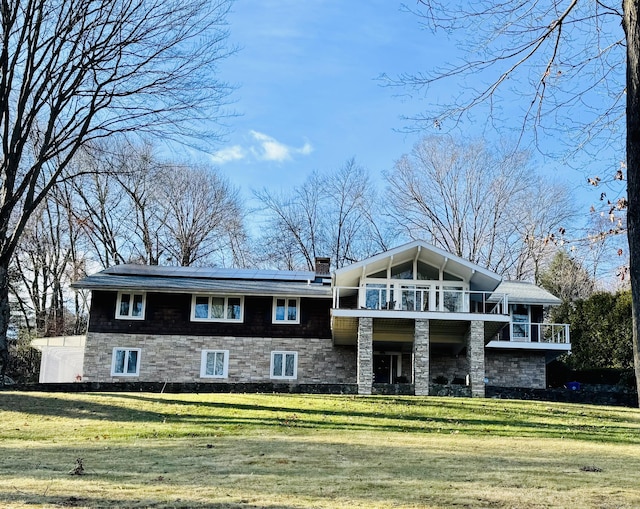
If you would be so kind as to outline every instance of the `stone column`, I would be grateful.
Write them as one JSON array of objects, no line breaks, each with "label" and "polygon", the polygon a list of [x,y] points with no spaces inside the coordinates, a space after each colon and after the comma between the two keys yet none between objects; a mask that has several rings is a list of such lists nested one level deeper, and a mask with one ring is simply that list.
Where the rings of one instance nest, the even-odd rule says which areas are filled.
[{"label": "stone column", "polygon": [[370,395],[372,393],[373,375],[373,318],[368,318],[360,317],[358,325],[357,348],[357,374],[358,394]]},{"label": "stone column", "polygon": [[470,326],[467,350],[467,357],[470,371],[469,375],[470,379],[471,397],[485,397],[485,368],[484,335],[484,322],[475,320],[470,322]]},{"label": "stone column", "polygon": [[414,384],[416,396],[427,396],[429,392],[429,320],[425,319],[416,319],[414,333]]}]

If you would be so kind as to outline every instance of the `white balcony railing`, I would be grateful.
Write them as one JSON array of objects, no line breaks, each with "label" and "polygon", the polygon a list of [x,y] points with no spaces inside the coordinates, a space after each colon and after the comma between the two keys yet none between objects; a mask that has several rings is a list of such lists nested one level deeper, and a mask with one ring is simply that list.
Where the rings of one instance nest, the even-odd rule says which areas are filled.
[{"label": "white balcony railing", "polygon": [[510,326],[510,342],[534,342],[543,343],[566,344],[570,344],[570,339],[569,324],[538,323],[513,322]]},{"label": "white balcony railing", "polygon": [[452,289],[445,286],[437,289],[404,287],[392,289],[386,287],[374,288],[369,286],[365,288],[359,287],[333,287],[333,309],[355,309],[417,311],[423,312],[434,311],[452,313],[475,313],[509,315],[507,295],[493,292],[483,292]]}]

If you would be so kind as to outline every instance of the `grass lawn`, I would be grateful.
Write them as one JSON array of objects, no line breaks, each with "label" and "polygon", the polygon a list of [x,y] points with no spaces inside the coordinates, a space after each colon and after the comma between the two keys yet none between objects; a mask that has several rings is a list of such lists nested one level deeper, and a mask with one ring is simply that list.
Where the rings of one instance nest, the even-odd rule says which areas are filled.
[{"label": "grass lawn", "polygon": [[[538,508],[640,508],[640,411],[636,409],[503,400],[447,398],[229,394],[92,393],[84,394],[0,392],[0,507],[13,509],[66,507],[97,508],[260,508],[283,509],[306,508],[420,508],[443,507]],[[82,459],[83,475],[78,475],[78,458]]]}]

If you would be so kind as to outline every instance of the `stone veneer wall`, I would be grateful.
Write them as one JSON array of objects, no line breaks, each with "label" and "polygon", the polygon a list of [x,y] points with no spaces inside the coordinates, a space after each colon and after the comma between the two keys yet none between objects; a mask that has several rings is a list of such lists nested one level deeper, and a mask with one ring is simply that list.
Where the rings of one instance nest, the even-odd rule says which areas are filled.
[{"label": "stone veneer wall", "polygon": [[442,356],[444,355],[433,356],[430,361],[431,371],[431,382],[438,377],[442,376],[446,378],[448,384],[452,383],[454,379],[462,380],[464,384],[469,373],[469,363],[465,354],[454,356],[455,355]]},{"label": "stone veneer wall", "polygon": [[487,350],[486,355],[486,376],[488,379],[488,385],[502,387],[510,387],[540,389],[546,388],[546,361],[544,352],[508,351],[503,351]]},{"label": "stone veneer wall", "polygon": [[486,374],[485,363],[484,332],[484,321],[471,320],[470,325],[468,338],[467,357],[469,365],[469,369],[471,392],[472,397],[485,397],[485,378]]},{"label": "stone veneer wall", "polygon": [[357,345],[357,375],[358,393],[368,395],[372,393],[373,377],[373,319],[368,317],[360,317],[358,322]]},{"label": "stone veneer wall", "polygon": [[[303,338],[251,338],[162,335],[91,333],[87,335],[85,351],[83,380],[89,382],[115,382],[119,381],[156,382],[198,382],[203,383],[266,382],[270,381],[271,351],[298,351],[297,379],[293,381],[279,380],[285,383],[320,383],[351,384],[356,382],[356,353],[354,347],[333,347],[331,339]],[[111,377],[113,347],[141,348],[140,373],[138,377]],[[228,378],[200,378],[201,354],[202,350],[229,350]]]},{"label": "stone veneer wall", "polygon": [[430,372],[429,345],[429,320],[415,319],[414,344],[414,377],[415,395],[420,396],[424,396],[429,394],[429,376]]}]

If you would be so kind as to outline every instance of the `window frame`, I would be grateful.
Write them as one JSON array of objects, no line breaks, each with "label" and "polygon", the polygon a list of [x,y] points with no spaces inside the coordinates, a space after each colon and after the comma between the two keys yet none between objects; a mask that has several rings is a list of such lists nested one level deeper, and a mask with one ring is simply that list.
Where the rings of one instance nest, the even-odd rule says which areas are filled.
[{"label": "window frame", "polygon": [[[205,378],[224,379],[228,378],[229,350],[213,349],[203,349],[201,355],[201,359],[200,378]],[[207,362],[207,358],[209,354],[220,354],[224,355],[223,364],[223,372],[221,375],[215,374],[206,374]],[[215,367],[215,360],[214,365]]]},{"label": "window frame", "polygon": [[[510,340],[529,342],[532,341],[532,314],[531,305],[516,303],[515,304],[509,303],[510,329]],[[519,306],[527,310],[527,314],[526,315],[522,313],[517,313],[516,311]],[[516,320],[516,316],[522,317],[526,317],[526,321]],[[521,327],[522,331],[522,335],[516,333],[517,327]]]},{"label": "window frame", "polygon": [[[300,297],[282,296],[273,296],[272,313],[272,324],[300,324],[300,316],[301,312],[300,305]],[[284,319],[277,319],[277,300],[285,300],[285,310]],[[292,320],[288,319],[288,314],[289,302],[294,300],[296,304],[296,319]]]},{"label": "window frame", "polygon": [[[217,294],[192,294],[190,317],[190,321],[195,322],[220,322],[243,323],[244,319],[244,296]],[[208,298],[208,318],[202,318],[196,317],[196,302],[197,298]],[[229,299],[240,299],[240,318],[238,319],[227,318],[229,306]],[[223,310],[223,317],[219,318],[211,317],[212,301],[215,298],[220,298],[224,299]]]},{"label": "window frame", "polygon": [[[279,351],[271,351],[270,374],[270,379],[279,380],[297,380],[298,356],[298,351],[283,351],[277,350]],[[286,368],[286,355],[293,355],[294,360],[293,363],[293,374],[289,376],[285,374]],[[274,374],[275,358],[278,354],[282,356],[282,361],[281,365],[283,374],[279,375]]]},{"label": "window frame", "polygon": [[[144,320],[146,312],[146,292],[126,291],[118,291],[116,303],[115,316],[116,319],[127,320]],[[142,295],[142,312],[140,316],[134,316],[131,314],[133,310],[133,300],[136,295]],[[122,297],[124,295],[129,295],[131,299],[129,305],[129,314],[124,315],[119,312],[121,311]]]},{"label": "window frame", "polygon": [[[140,373],[141,357],[142,348],[122,347],[114,347],[112,350],[111,375],[113,377],[139,377]],[[137,353],[136,365],[136,369],[134,373],[130,373],[124,372],[120,373],[115,371],[117,355],[115,354],[119,351],[124,351],[125,353],[123,368],[124,368],[128,365],[129,361],[128,361],[130,353],[134,351]]]}]

